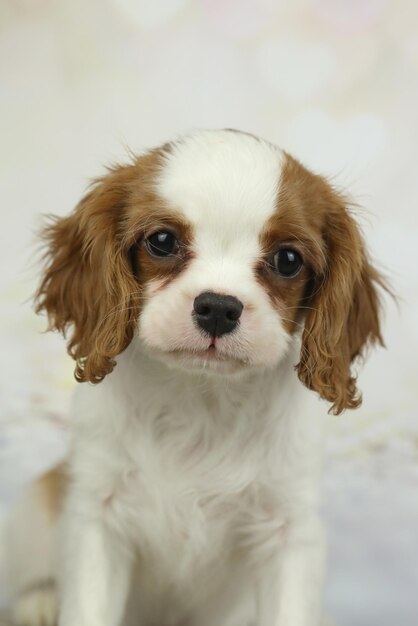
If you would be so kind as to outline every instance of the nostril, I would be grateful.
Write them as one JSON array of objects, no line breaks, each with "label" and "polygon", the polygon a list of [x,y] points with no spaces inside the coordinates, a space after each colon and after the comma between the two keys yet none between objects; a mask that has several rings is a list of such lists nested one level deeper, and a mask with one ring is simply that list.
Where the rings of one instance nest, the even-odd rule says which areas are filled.
[{"label": "nostril", "polygon": [[242,310],[242,307],[239,311],[239,309],[231,309],[226,312],[226,316],[228,320],[232,321],[236,321],[240,318]]},{"label": "nostril", "polygon": [[203,316],[207,316],[210,315],[211,311],[211,309],[209,306],[205,305],[202,305],[196,309],[196,311],[199,315]]},{"label": "nostril", "polygon": [[207,317],[212,315],[214,307],[216,304],[216,300],[212,297],[215,295],[210,292],[204,292],[195,298],[194,303],[194,311],[198,316]]}]

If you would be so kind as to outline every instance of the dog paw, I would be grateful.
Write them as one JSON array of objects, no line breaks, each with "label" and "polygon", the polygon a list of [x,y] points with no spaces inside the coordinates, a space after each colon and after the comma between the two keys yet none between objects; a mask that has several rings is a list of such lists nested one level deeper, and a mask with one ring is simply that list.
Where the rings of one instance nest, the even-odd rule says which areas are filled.
[{"label": "dog paw", "polygon": [[52,585],[44,585],[31,589],[20,596],[15,603],[13,610],[13,619],[16,626],[56,626],[58,621],[58,600],[54,586]]}]

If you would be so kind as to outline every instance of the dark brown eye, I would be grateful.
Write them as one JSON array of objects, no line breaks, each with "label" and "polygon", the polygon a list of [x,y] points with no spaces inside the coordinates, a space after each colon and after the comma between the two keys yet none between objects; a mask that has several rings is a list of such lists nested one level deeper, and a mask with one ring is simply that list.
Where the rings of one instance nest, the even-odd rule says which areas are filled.
[{"label": "dark brown eye", "polygon": [[145,239],[145,244],[150,254],[157,257],[168,257],[176,254],[178,247],[178,241],[174,234],[168,231],[159,231],[154,233]]},{"label": "dark brown eye", "polygon": [[303,262],[302,258],[298,252],[292,249],[282,248],[273,256],[273,266],[275,271],[281,276],[285,278],[293,278],[299,273],[303,266]]}]

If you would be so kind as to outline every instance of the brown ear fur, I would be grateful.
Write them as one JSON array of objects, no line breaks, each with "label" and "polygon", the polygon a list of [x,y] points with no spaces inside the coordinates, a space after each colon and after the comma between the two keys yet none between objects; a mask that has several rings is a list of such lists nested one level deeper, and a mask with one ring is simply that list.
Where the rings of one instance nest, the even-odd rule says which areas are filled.
[{"label": "brown ear fur", "polygon": [[139,285],[134,276],[118,232],[130,183],[135,175],[134,165],[112,169],[109,174],[98,181],[92,191],[86,195],[69,217],[55,218],[45,229],[43,235],[48,246],[45,272],[35,298],[36,312],[47,311],[49,328],[57,330],[68,336],[68,352],[76,361],[75,377],[79,381],[100,382],[115,366],[114,357],[126,348],[133,336],[139,309]]},{"label": "brown ear fur", "polygon": [[323,233],[326,245],[327,267],[315,286],[310,312],[306,320],[303,334],[301,356],[297,369],[299,377],[307,387],[316,391],[325,399],[333,403],[330,411],[337,415],[347,408],[357,408],[361,403],[361,396],[356,387],[356,378],[352,375],[350,366],[354,359],[362,354],[367,345],[383,344],[379,322],[380,304],[377,290],[379,286],[386,290],[383,279],[367,258],[362,238],[358,227],[346,208],[343,199],[328,186],[326,223]]}]

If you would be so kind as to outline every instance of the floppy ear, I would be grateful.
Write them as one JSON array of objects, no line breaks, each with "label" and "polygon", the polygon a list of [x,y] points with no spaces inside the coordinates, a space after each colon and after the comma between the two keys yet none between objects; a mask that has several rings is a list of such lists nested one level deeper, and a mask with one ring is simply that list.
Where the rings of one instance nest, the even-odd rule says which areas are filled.
[{"label": "floppy ear", "polygon": [[326,224],[323,232],[326,248],[326,268],[315,287],[303,334],[301,356],[297,369],[300,380],[309,388],[318,392],[322,398],[332,402],[331,411],[337,415],[347,408],[356,408],[361,404],[362,398],[356,387],[356,379],[351,372],[351,364],[357,356],[362,355],[367,345],[383,344],[380,326],[380,307],[378,287],[386,288],[381,276],[368,260],[361,234],[357,225],[344,205],[343,199],[329,189],[329,203],[326,214]]},{"label": "floppy ear", "polygon": [[134,175],[134,165],[112,169],[107,176],[97,181],[92,191],[85,196],[70,216],[62,218],[56,218],[44,229],[43,236],[47,244],[46,265],[41,283],[35,297],[36,312],[46,311],[50,329],[58,330],[66,336],[68,352],[76,361],[75,377],[79,381],[100,382],[115,366],[114,357],[124,350],[132,339],[138,315],[138,291],[140,287],[131,268],[127,251],[123,249],[120,232],[120,228],[131,181]]}]

